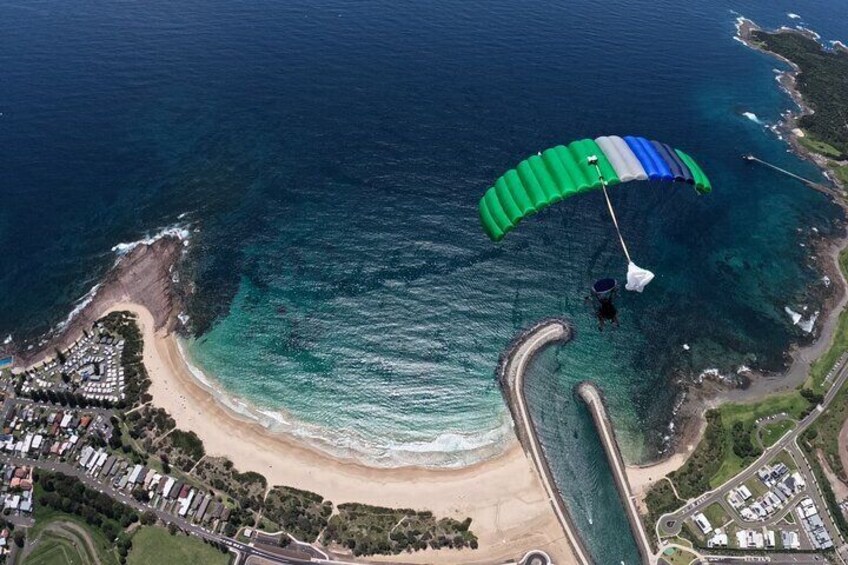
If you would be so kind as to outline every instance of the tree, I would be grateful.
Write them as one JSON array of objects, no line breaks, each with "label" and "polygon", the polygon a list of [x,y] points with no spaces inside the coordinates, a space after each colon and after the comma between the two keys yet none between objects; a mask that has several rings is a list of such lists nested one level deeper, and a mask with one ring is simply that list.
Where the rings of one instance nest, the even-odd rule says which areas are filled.
[{"label": "tree", "polygon": [[169,523],[168,526],[168,531],[172,536],[176,534],[177,530],[177,526],[173,523]]},{"label": "tree", "polygon": [[147,510],[141,515],[140,520],[141,524],[146,525],[152,525],[156,523],[157,519],[157,515],[151,510]]},{"label": "tree", "polygon": [[13,535],[14,542],[18,548],[23,548],[25,541],[25,533],[21,530],[16,530]]},{"label": "tree", "polygon": [[142,486],[137,486],[132,492],[133,497],[140,502],[145,503],[149,501],[149,494]]}]

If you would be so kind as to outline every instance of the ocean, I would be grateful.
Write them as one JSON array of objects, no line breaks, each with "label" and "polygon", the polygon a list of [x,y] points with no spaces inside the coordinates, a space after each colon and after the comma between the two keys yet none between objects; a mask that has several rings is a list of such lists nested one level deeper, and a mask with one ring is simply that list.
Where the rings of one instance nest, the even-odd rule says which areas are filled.
[{"label": "ocean", "polygon": [[[848,4],[837,2],[732,2],[479,0],[403,3],[375,0],[74,3],[0,0],[0,250],[0,334],[23,344],[58,324],[115,261],[114,245],[151,236],[165,226],[180,226],[192,233],[187,271],[198,288],[187,310],[196,335],[183,343],[186,355],[232,406],[258,414],[268,426],[294,433],[323,448],[382,466],[409,464],[457,466],[495,455],[513,432],[493,373],[499,354],[515,334],[541,317],[564,314],[574,321],[578,335],[570,345],[545,350],[530,368],[529,394],[556,477],[598,563],[636,563],[637,555],[590,419],[570,389],[579,380],[594,379],[604,389],[628,460],[647,461],[663,450],[680,377],[715,368],[726,374],[743,365],[778,370],[790,343],[809,339],[784,310],[814,313],[823,282],[813,266],[811,240],[834,233],[842,214],[820,194],[740,159],[747,152],[817,179],[816,167],[795,157],[768,127],[793,105],[773,79],[781,64],[733,40],[738,13],[766,26],[807,25],[827,39],[848,39]],[[634,260],[658,274],[644,294],[620,296],[620,329],[599,332],[584,299],[593,278],[623,275],[626,267],[599,193],[569,200],[528,221],[498,245],[485,238],[477,218],[477,201],[494,179],[521,159],[555,144],[613,133],[659,138],[694,155],[712,179],[714,193],[700,198],[691,189],[643,183],[617,188],[611,193]]]}]

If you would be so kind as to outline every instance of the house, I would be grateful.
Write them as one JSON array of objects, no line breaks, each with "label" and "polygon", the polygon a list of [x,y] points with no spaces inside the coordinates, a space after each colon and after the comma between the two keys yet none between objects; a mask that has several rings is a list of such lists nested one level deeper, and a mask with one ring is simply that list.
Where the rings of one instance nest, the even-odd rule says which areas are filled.
[{"label": "house", "polygon": [[143,468],[143,466],[137,463],[130,474],[127,483],[136,483]]},{"label": "house", "polygon": [[705,535],[711,532],[713,528],[708,520],[704,514],[699,512],[693,516],[693,520],[698,526]]}]

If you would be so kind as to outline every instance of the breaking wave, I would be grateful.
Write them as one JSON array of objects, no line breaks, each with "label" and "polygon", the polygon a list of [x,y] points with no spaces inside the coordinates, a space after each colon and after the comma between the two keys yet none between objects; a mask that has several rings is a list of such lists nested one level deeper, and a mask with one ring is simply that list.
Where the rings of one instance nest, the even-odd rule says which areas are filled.
[{"label": "breaking wave", "polygon": [[760,125],[764,125],[764,123],[760,120],[758,116],[752,112],[746,111],[747,112],[742,112],[742,115],[751,121],[755,123]]},{"label": "breaking wave", "polygon": [[181,241],[187,242],[190,236],[190,231],[188,225],[179,224],[175,224],[163,228],[153,234],[132,242],[126,242],[118,243],[110,249],[120,257],[125,255],[141,245],[150,245],[159,240],[166,237],[175,237]]},{"label": "breaking wave", "polygon": [[178,351],[193,378],[221,405],[240,418],[259,425],[272,432],[287,434],[331,456],[354,460],[367,465],[385,468],[412,466],[447,468],[461,468],[499,455],[511,437],[511,419],[505,414],[498,426],[482,433],[463,433],[456,431],[447,431],[433,438],[396,437],[391,439],[368,437],[348,428],[335,430],[301,421],[284,411],[259,407],[226,391],[192,362],[185,349],[185,342],[178,340]]}]

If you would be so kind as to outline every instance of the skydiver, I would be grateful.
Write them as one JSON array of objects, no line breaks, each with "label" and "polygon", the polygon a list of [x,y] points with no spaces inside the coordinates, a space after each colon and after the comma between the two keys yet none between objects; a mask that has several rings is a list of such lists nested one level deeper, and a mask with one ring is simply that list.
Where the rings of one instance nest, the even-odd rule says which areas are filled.
[{"label": "skydiver", "polygon": [[605,278],[597,280],[593,285],[591,291],[591,296],[587,296],[586,300],[594,300],[595,306],[595,314],[598,320],[599,327],[599,331],[603,331],[605,325],[608,321],[616,327],[620,327],[617,315],[617,309],[614,304],[613,301],[618,285],[616,280],[611,278]]}]

